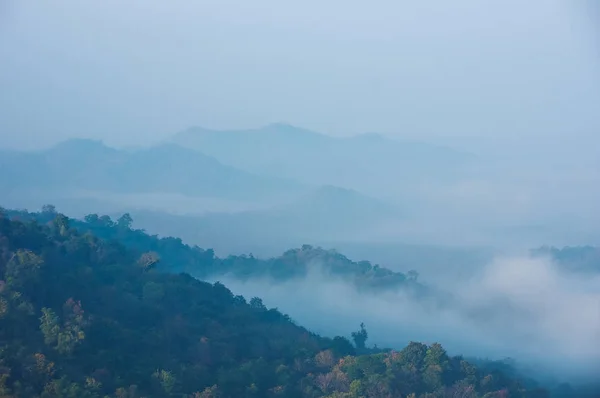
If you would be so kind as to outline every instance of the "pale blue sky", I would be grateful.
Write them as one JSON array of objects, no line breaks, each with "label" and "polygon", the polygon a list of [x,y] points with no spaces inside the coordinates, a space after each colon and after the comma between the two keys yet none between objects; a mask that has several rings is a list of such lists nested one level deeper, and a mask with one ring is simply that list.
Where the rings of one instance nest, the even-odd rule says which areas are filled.
[{"label": "pale blue sky", "polygon": [[38,148],[72,136],[100,138],[113,145],[131,145],[142,141],[154,141],[192,125],[219,128],[246,128],[282,121],[336,135],[361,133],[368,131],[461,143],[467,138],[487,140],[503,138],[507,142],[550,142],[554,144],[600,145],[600,57],[593,8],[583,0],[377,0],[369,1],[335,0],[324,1],[236,0],[167,1],[151,0],[55,1],[5,0],[0,5],[0,147]]}]

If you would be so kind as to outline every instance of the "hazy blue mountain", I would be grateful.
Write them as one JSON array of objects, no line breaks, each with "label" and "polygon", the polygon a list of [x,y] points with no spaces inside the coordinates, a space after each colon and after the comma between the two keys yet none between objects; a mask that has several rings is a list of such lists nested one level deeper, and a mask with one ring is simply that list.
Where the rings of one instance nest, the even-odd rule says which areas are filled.
[{"label": "hazy blue mountain", "polygon": [[322,240],[357,239],[362,238],[384,221],[396,220],[401,221],[404,216],[399,209],[386,203],[351,190],[330,186],[322,186],[290,202],[267,209],[232,213],[213,213],[202,216],[181,216],[160,212],[132,212],[136,226],[164,235],[178,234],[187,241],[213,247],[218,251],[230,252],[260,250],[266,243],[272,247],[284,247],[306,243],[314,243]]},{"label": "hazy blue mountain", "polygon": [[419,182],[424,180],[437,181],[456,178],[474,159],[473,155],[445,147],[416,142],[398,141],[378,134],[372,133],[349,137],[334,137],[284,124],[272,124],[262,128],[250,130],[218,131],[195,127],[176,134],[171,141],[197,150],[215,157],[224,163],[246,170],[267,175],[290,178],[319,185],[329,184],[353,188],[365,192],[379,193],[398,192],[407,184]]},{"label": "hazy blue mountain", "polygon": [[563,269],[574,272],[578,272],[591,273],[595,274],[600,272],[600,247],[592,246],[586,246],[565,247],[559,248],[546,246],[540,247],[531,251],[532,255],[549,257]]},{"label": "hazy blue mountain", "polygon": [[267,198],[279,195],[298,193],[302,188],[300,184],[272,177],[262,177],[221,163],[213,157],[173,144],[164,144],[148,148],[131,151],[112,149],[97,141],[76,139],[64,142],[48,150],[37,152],[3,152],[0,163],[4,175],[1,183],[3,189],[16,189],[29,186],[42,190],[56,188],[86,190],[133,193],[161,192],[210,197],[254,200]]}]

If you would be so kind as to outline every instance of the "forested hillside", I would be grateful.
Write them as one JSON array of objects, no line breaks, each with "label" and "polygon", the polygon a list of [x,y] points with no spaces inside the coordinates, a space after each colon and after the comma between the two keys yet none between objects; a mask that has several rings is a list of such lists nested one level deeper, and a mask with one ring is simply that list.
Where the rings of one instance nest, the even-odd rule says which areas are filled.
[{"label": "forested hillside", "polygon": [[[160,273],[155,254],[134,252],[115,240],[106,240],[72,226],[72,220],[46,210],[46,221],[16,220],[2,213],[0,220],[0,397],[271,397],[546,397],[548,392],[519,382],[495,365],[477,367],[458,357],[450,357],[439,344],[412,343],[400,351],[373,352],[366,347],[368,332],[363,328],[352,334],[354,346],[342,336],[331,339],[318,336],[293,323],[290,318],[274,309],[266,309],[258,297],[248,302],[219,283],[213,285],[199,281],[186,274]],[[185,260],[172,258],[173,263]]]},{"label": "forested hillside", "polygon": [[[305,275],[312,270],[351,281],[361,288],[388,288],[392,289],[403,288],[422,292],[424,288],[417,283],[417,274],[413,272],[401,273],[374,265],[367,261],[356,262],[335,251],[307,245],[287,251],[280,256],[268,259],[260,259],[250,255],[229,256],[225,258],[216,257],[213,250],[184,244],[181,239],[172,237],[161,238],[131,227],[133,221],[127,213],[115,221],[109,217],[90,214],[83,220],[71,220],[71,226],[83,232],[89,232],[104,239],[118,241],[137,254],[150,253],[160,260],[159,270],[174,272],[186,272],[196,277],[203,278],[230,275],[241,279],[263,277],[284,280]],[[47,206],[41,212],[31,213],[24,211],[6,211],[11,217],[23,220],[36,220],[40,222],[50,222],[57,214],[52,206]]]}]

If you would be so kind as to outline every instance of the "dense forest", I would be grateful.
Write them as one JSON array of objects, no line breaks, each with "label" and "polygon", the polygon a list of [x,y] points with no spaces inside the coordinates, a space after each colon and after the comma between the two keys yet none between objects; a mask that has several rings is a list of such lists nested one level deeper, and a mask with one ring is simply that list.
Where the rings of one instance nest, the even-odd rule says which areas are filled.
[{"label": "dense forest", "polygon": [[[201,279],[226,275],[230,275],[240,279],[266,277],[281,281],[306,275],[310,271],[321,272],[353,282],[359,289],[402,289],[415,293],[424,293],[425,287],[417,282],[418,274],[414,271],[409,271],[405,274],[372,264],[368,261],[353,261],[338,252],[308,245],[295,249],[290,249],[278,257],[267,259],[260,259],[251,255],[231,255],[225,258],[216,257],[213,250],[184,244],[180,238],[151,236],[143,230],[132,228],[133,220],[129,214],[125,214],[116,220],[112,220],[109,216],[100,216],[91,213],[82,220],[71,220],[71,226],[82,232],[89,232],[101,238],[120,242],[130,250],[138,254],[149,253],[161,261],[158,266],[162,271],[177,272],[185,272]],[[41,212],[33,213],[25,211],[5,211],[13,218],[24,220],[35,220],[41,223],[49,222],[56,217],[56,209],[49,204],[43,208]]]},{"label": "dense forest", "polygon": [[[153,240],[163,244],[153,252],[134,250],[136,237],[144,233],[130,230],[126,217],[116,222],[122,233],[123,244],[113,236],[96,235],[92,229],[82,230],[73,226],[76,222],[47,208],[37,215],[2,212],[0,216],[0,397],[268,397],[273,396],[296,397],[547,397],[550,393],[528,382],[521,382],[504,364],[491,362],[474,365],[459,356],[450,356],[441,345],[412,342],[400,351],[371,349],[367,347],[368,333],[364,325],[350,335],[353,342],[344,337],[324,338],[297,325],[286,315],[265,307],[260,299],[236,296],[220,283],[211,284],[198,280],[183,272],[188,266],[199,266],[200,257],[168,258],[166,246],[181,243],[175,239]],[[191,247],[190,252],[204,253],[205,267],[214,264],[211,252]],[[163,260],[171,264],[170,272],[160,272]],[[100,222],[91,215],[86,223]],[[106,233],[116,228],[95,228]]]}]

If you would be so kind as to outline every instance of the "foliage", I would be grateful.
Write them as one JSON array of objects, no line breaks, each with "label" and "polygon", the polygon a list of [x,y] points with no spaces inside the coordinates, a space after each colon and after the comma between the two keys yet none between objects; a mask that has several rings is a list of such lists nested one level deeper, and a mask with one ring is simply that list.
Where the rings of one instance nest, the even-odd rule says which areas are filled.
[{"label": "foliage", "polygon": [[[356,348],[344,337],[324,338],[307,331],[276,310],[266,308],[258,297],[247,303],[242,296],[235,296],[221,283],[211,284],[197,280],[186,274],[170,274],[140,265],[140,254],[112,240],[104,240],[73,227],[72,221],[56,215],[43,224],[13,220],[0,215],[0,297],[3,301],[3,314],[0,318],[0,397],[237,397],[374,397],[546,397],[546,392],[528,387],[497,369],[489,372],[458,357],[450,357],[439,344],[410,343],[404,350],[370,353],[354,357],[355,351],[375,352],[364,347],[368,335],[364,324],[354,336]],[[158,253],[162,262],[175,262],[162,247],[144,247],[142,253]]]},{"label": "foliage", "polygon": [[351,335],[356,347],[361,350],[364,350],[366,345],[366,341],[368,338],[368,332],[366,331],[364,323],[360,323],[360,330],[356,332],[352,332],[352,334]]},{"label": "foliage", "polygon": [[[131,227],[133,221],[128,213],[114,221],[109,217],[90,213],[83,221],[69,220],[71,226],[82,232],[89,232],[103,239],[118,241],[140,256],[141,263],[156,265],[160,259],[160,270],[172,272],[186,272],[201,279],[215,278],[225,275],[230,275],[240,279],[268,277],[280,281],[305,276],[311,272],[320,272],[327,276],[334,276],[351,282],[360,289],[368,289],[372,291],[380,291],[388,289],[402,289],[407,293],[426,294],[426,288],[417,282],[417,275],[414,270],[406,274],[372,264],[368,261],[353,261],[336,251],[305,245],[299,248],[288,250],[279,257],[267,259],[258,259],[251,255],[232,255],[225,258],[216,257],[213,250],[184,244],[181,239],[172,237],[159,237]],[[32,213],[11,211],[9,216],[25,220],[34,219],[41,223],[51,222],[57,214],[50,212]],[[158,261],[151,261],[151,255]]]}]

